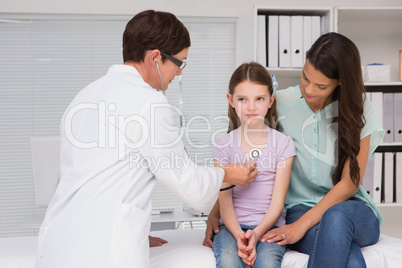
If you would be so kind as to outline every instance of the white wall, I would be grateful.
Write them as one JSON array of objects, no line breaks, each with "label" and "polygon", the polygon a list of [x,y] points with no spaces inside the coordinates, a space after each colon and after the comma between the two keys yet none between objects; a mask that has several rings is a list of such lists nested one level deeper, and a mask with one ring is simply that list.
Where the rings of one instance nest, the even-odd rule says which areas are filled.
[{"label": "white wall", "polygon": [[343,6],[356,6],[360,7],[373,6],[402,6],[402,0],[306,0],[302,1],[298,0],[282,0],[278,1],[266,0],[112,0],[114,1],[106,0],[0,0],[0,13],[51,13],[74,14],[116,14],[123,15],[134,14],[146,9],[153,9],[171,12],[178,16],[218,16],[237,17],[242,14],[244,10],[254,6],[285,7],[289,6],[296,7],[320,7]]}]

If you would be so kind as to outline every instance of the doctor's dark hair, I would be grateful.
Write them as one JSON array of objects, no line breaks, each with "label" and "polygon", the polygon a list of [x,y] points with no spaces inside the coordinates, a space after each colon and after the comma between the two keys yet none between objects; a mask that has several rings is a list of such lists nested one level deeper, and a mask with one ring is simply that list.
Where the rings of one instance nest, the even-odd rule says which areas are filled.
[{"label": "doctor's dark hair", "polygon": [[[176,16],[170,13],[151,10],[146,10],[134,16],[127,24],[123,36],[123,58],[124,62],[143,62],[144,60],[145,52],[150,49],[157,49],[169,55],[175,55],[184,49],[190,47],[191,45],[189,32],[182,22],[178,20]],[[166,59],[162,54],[163,63]]]},{"label": "doctor's dark hair", "polygon": [[337,129],[338,134],[337,151],[335,155],[338,164],[332,177],[333,185],[337,184],[341,179],[343,168],[348,158],[349,159],[350,177],[353,183],[358,186],[360,182],[360,169],[357,159],[360,149],[360,134],[365,122],[363,111],[365,90],[362,75],[360,55],[357,47],[350,39],[338,33],[331,32],[323,35],[317,39],[308,52],[306,57],[313,66],[327,77],[333,79],[337,79],[339,83],[332,95],[332,101],[338,101],[338,114],[334,118],[332,123],[333,129]]},{"label": "doctor's dark hair", "polygon": [[[249,81],[258,84],[267,86],[267,87],[271,97],[273,93],[272,79],[270,74],[265,67],[258,63],[254,62],[244,63],[237,68],[232,75],[229,84],[229,93],[233,96],[236,88],[239,84],[245,81]],[[276,121],[277,116],[276,109],[276,101],[275,99],[272,105],[265,116],[265,122],[270,128],[277,129],[278,125]],[[229,124],[228,133],[236,128],[240,127],[241,123],[240,119],[236,113],[235,109],[229,104],[228,110]]]}]

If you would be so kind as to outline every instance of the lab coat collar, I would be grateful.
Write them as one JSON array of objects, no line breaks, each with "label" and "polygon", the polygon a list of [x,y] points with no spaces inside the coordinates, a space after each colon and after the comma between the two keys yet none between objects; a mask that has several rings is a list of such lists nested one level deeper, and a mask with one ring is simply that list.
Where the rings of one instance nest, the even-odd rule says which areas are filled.
[{"label": "lab coat collar", "polygon": [[109,68],[108,73],[115,72],[120,72],[129,73],[133,74],[142,78],[142,77],[138,71],[137,69],[132,66],[127,65],[123,64],[115,64],[110,67]]}]

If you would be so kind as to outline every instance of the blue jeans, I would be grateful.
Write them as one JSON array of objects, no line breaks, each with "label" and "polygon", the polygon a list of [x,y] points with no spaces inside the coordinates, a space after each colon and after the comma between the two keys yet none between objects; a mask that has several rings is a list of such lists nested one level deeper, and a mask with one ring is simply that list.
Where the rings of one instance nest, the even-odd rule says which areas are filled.
[{"label": "blue jeans", "polygon": [[[215,255],[217,268],[242,268],[247,266],[241,259],[238,255],[238,249],[236,240],[227,228],[221,224],[219,233],[214,236],[213,249]],[[257,256],[254,267],[269,268],[280,268],[283,256],[285,252],[285,246],[280,246],[275,243],[270,244],[266,243],[257,242],[256,248]],[[241,227],[245,233],[249,229],[254,229],[255,227],[245,225],[241,225]]]},{"label": "blue jeans", "polygon": [[[337,268],[347,267],[354,268],[367,267],[360,248],[374,244],[378,241],[380,233],[379,223],[377,218],[371,209],[362,201],[356,198],[353,198],[347,201],[334,205],[325,212],[319,224],[310,229],[302,239],[296,243],[288,246],[289,248],[309,255],[308,267],[323,267],[328,268],[332,267]],[[309,210],[312,208],[304,205],[296,205],[287,211],[286,220],[287,224],[293,223]]]}]

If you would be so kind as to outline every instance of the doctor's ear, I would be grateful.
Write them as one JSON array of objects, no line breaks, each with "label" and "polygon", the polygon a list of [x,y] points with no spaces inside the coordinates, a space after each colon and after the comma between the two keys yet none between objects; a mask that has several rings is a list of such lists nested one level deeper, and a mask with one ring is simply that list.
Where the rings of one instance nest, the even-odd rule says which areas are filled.
[{"label": "doctor's ear", "polygon": [[156,63],[158,61],[158,57],[161,55],[159,50],[157,49],[153,49],[155,50],[149,50],[149,51],[146,55],[146,61],[151,61],[152,63]]}]

